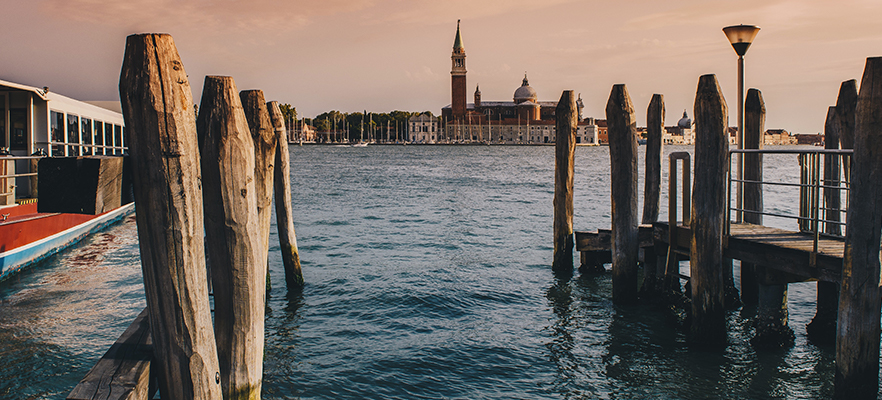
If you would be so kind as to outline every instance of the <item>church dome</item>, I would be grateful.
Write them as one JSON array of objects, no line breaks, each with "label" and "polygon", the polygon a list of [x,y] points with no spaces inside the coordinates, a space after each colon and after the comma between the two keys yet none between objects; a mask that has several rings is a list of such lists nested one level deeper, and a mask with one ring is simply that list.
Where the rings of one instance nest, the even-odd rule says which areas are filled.
[{"label": "church dome", "polygon": [[514,92],[514,102],[518,104],[525,101],[529,101],[536,102],[538,98],[536,91],[531,87],[529,85],[527,77],[525,76],[521,86]]},{"label": "church dome", "polygon": [[687,112],[684,109],[683,117],[679,120],[677,124],[679,128],[688,129],[692,128],[692,120],[688,118]]}]

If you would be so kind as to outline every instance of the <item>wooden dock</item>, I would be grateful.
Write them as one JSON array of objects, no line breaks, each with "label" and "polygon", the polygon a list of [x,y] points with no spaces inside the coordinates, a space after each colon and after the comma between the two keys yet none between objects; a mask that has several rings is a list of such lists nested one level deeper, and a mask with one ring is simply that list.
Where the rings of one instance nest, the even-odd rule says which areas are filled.
[{"label": "wooden dock", "polygon": [[[844,237],[821,236],[818,241],[818,250],[814,251],[814,234],[786,230],[767,226],[744,223],[731,223],[730,234],[723,239],[724,257],[739,260],[786,273],[782,277],[788,281],[781,283],[811,281],[840,282],[844,249]],[[669,247],[682,258],[688,259],[692,234],[690,227],[679,224],[675,227],[673,245],[668,222],[655,222],[652,234],[654,240]]]}]

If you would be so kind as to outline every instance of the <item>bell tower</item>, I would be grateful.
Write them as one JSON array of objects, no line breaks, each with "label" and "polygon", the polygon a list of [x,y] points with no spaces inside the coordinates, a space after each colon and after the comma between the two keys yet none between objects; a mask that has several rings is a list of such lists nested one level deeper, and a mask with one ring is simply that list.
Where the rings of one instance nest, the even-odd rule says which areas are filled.
[{"label": "bell tower", "polygon": [[467,96],[466,87],[466,74],[467,72],[465,62],[466,56],[461,37],[459,25],[461,21],[457,20],[457,29],[451,58],[452,62],[451,78],[452,90],[451,108],[453,120],[462,120],[466,113],[466,100]]}]

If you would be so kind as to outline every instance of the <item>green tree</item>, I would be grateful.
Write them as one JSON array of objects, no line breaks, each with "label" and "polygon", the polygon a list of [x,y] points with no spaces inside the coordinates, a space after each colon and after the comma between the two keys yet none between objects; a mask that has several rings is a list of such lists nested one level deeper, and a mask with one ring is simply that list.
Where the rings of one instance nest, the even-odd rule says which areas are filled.
[{"label": "green tree", "polygon": [[298,119],[296,108],[286,103],[280,105],[280,109],[285,120],[286,121],[290,121]]}]

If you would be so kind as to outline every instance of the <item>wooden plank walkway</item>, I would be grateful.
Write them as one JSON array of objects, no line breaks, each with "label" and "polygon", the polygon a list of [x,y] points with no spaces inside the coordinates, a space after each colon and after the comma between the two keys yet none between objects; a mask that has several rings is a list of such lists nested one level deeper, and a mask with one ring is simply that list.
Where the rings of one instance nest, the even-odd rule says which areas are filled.
[{"label": "wooden plank walkway", "polygon": [[70,400],[116,399],[137,400],[145,400],[153,398],[156,388],[151,379],[150,369],[153,356],[153,348],[146,308],[140,314],[105,354],[87,374],[66,398]]},{"label": "wooden plank walkway", "polygon": [[[777,270],[792,275],[788,280],[792,282],[811,280],[818,280],[838,283],[841,276],[844,238],[822,236],[818,243],[818,254],[813,254],[813,235],[759,225],[742,223],[731,225],[729,237],[724,237],[724,256]],[[688,226],[678,225],[674,232],[674,252],[688,257],[690,252],[691,231]],[[668,222],[656,222],[653,226],[653,236],[655,240],[670,246]]]}]

